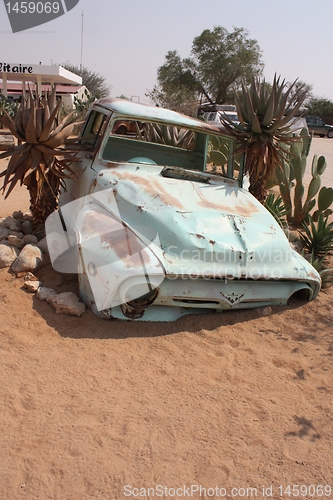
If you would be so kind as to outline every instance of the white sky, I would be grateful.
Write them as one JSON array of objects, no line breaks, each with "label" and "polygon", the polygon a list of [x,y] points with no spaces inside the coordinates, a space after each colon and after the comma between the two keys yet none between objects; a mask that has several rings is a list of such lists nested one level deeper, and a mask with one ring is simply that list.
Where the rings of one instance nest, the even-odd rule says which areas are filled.
[{"label": "white sky", "polygon": [[146,102],[145,92],[156,84],[157,68],[163,64],[166,53],[170,50],[177,50],[183,58],[189,56],[193,39],[205,29],[212,29],[217,24],[231,32],[234,26],[248,29],[250,37],[257,40],[263,53],[264,73],[266,80],[271,82],[275,72],[290,82],[297,78],[313,86],[313,94],[333,100],[332,28],[333,20],[333,0],[206,0],[202,1],[196,0],[125,0],[80,0],[79,4],[71,11],[58,19],[36,28],[19,33],[13,34],[7,17],[4,2],[0,2],[0,63],[58,64],[67,61],[79,65],[81,56],[81,37],[82,11],[84,15],[83,46],[83,65],[103,75],[111,87],[111,96],[140,96],[141,102]]}]

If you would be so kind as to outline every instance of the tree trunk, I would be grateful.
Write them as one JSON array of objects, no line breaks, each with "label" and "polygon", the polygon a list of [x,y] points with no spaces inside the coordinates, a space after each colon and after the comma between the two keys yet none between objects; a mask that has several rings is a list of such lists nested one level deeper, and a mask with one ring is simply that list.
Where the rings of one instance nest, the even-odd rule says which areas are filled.
[{"label": "tree trunk", "polygon": [[250,171],[250,184],[249,191],[259,202],[263,204],[266,198],[267,194],[266,187],[265,189],[265,185],[266,181],[262,171],[259,175],[256,173],[251,173]]},{"label": "tree trunk", "polygon": [[48,216],[56,210],[58,206],[59,180],[56,176],[49,174],[47,176],[49,183],[45,182],[43,184],[39,198],[37,200],[37,186],[35,176],[32,176],[29,182],[28,188],[30,195],[30,208],[33,218],[33,224],[37,226],[44,223]]}]

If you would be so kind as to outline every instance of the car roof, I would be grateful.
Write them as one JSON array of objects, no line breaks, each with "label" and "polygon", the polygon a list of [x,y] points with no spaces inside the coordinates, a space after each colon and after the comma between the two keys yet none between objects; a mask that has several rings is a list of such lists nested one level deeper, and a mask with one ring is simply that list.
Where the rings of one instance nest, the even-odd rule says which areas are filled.
[{"label": "car roof", "polygon": [[[208,123],[174,111],[160,107],[143,104],[121,99],[110,99],[104,98],[95,102],[93,106],[103,107],[109,110],[125,117],[134,118],[143,121],[150,120],[172,125],[195,129],[206,133],[221,134],[221,129]],[[226,130],[222,135],[229,135]]]}]

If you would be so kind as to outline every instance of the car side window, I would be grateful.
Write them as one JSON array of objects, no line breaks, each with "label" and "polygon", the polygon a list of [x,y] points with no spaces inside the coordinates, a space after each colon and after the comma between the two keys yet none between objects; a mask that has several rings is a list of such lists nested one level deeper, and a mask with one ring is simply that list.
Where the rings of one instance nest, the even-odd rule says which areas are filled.
[{"label": "car side window", "polygon": [[86,125],[82,133],[80,142],[86,144],[90,145],[92,150],[99,144],[102,137],[104,133],[107,121],[107,116],[95,110],[91,112],[91,113],[86,122]]}]

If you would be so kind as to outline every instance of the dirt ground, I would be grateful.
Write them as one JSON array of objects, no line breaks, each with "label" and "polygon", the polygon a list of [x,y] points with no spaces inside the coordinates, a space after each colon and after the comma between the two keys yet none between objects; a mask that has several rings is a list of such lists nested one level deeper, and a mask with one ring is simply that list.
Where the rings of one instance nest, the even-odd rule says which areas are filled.
[{"label": "dirt ground", "polygon": [[[333,498],[332,447],[332,332],[333,287],[310,303],[295,302],[285,307],[275,307],[269,316],[263,316],[257,311],[230,312],[212,315],[188,316],[171,323],[156,323],[103,321],[87,311],[80,319],[54,313],[52,308],[23,289],[23,279],[16,279],[6,270],[0,270],[0,300],[1,304],[0,345],[0,500],[33,499],[72,500],[142,498],[295,498]],[[75,276],[56,274],[47,262],[36,272],[46,285],[61,291],[78,291]],[[5,203],[1,200],[0,217],[28,207],[28,196],[20,189]]]}]

